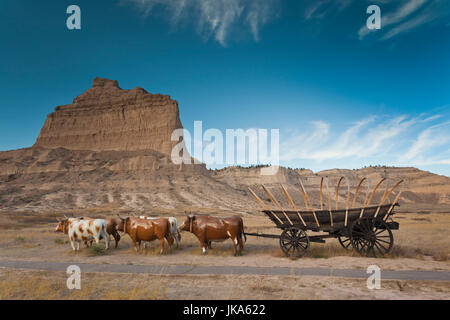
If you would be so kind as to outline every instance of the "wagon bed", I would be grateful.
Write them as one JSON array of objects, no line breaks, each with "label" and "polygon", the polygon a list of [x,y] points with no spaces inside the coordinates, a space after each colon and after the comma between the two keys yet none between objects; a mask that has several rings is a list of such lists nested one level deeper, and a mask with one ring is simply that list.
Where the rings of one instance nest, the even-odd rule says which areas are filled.
[{"label": "wagon bed", "polygon": [[[370,197],[366,197],[365,203],[361,207],[349,208],[350,191],[348,194],[345,209],[332,209],[328,198],[329,208],[324,210],[322,203],[322,191],[323,177],[321,183],[321,210],[314,210],[301,182],[302,191],[306,207],[311,210],[298,210],[295,204],[285,188],[281,186],[291,209],[282,208],[280,204],[265,186],[262,186],[270,200],[278,209],[273,209],[266,206],[264,202],[250,189],[251,193],[264,208],[263,213],[274,223],[276,227],[283,230],[281,235],[254,233],[246,233],[246,235],[270,238],[279,238],[282,251],[289,257],[297,258],[303,255],[309,247],[310,242],[319,242],[324,243],[326,238],[337,238],[344,249],[354,249],[363,256],[378,256],[388,254],[392,249],[394,241],[392,230],[399,230],[399,224],[391,219],[394,214],[394,208],[399,205],[397,201],[400,197],[401,191],[397,195],[394,201],[388,204],[383,204],[389,196],[402,181],[398,182],[388,193],[387,189],[378,205],[368,205],[372,199],[377,189],[385,179],[381,180],[374,189]],[[322,232],[319,236],[309,236],[305,231]],[[336,208],[338,196],[339,186],[343,178],[340,178],[336,192]],[[359,188],[365,178],[358,185],[354,198],[353,205],[355,202]]]}]

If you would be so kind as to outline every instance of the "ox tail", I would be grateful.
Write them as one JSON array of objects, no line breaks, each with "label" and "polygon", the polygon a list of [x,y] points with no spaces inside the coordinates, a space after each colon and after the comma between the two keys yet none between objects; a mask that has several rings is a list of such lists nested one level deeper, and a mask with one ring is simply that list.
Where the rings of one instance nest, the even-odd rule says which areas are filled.
[{"label": "ox tail", "polygon": [[168,243],[169,243],[169,247],[171,247],[171,245],[169,241],[169,238],[167,237],[170,237],[170,240],[171,238],[174,243],[175,239],[172,233],[172,223],[169,221],[167,221],[166,235],[165,237]]},{"label": "ox tail", "polygon": [[247,239],[244,228],[244,226],[242,218],[241,218],[239,223],[240,225],[241,233],[241,237],[243,237],[246,243]]}]

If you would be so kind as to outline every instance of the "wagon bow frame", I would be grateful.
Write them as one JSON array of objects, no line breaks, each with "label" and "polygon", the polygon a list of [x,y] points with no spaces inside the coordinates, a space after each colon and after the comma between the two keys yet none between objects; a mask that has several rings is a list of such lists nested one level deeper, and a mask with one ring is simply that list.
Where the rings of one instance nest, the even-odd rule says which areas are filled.
[{"label": "wagon bow frame", "polygon": [[[345,249],[353,249],[361,255],[374,257],[383,256],[391,252],[394,242],[392,230],[399,230],[399,223],[392,219],[395,206],[399,206],[398,201],[402,192],[397,192],[393,201],[389,203],[385,203],[404,180],[397,181],[391,189],[386,188],[377,205],[370,205],[377,191],[386,179],[382,178],[375,186],[371,193],[367,192],[360,207],[355,207],[356,202],[361,186],[368,179],[364,176],[357,186],[352,201],[350,201],[350,187],[348,181],[344,176],[340,178],[335,191],[335,208],[331,208],[331,197],[327,182],[327,191],[328,207],[324,208],[324,197],[323,192],[324,176],[320,183],[320,209],[314,209],[301,179],[299,178],[301,192],[305,208],[304,210],[300,210],[286,188],[280,183],[281,192],[284,196],[290,208],[284,208],[265,185],[260,186],[273,206],[268,206],[251,188],[247,188],[262,208],[262,212],[282,231],[280,235],[257,233],[247,233],[245,235],[279,239],[281,249],[286,256],[295,259],[304,255],[312,242],[325,243],[325,238],[337,238],[341,246]],[[345,203],[345,208],[338,208],[339,189],[344,179],[347,183],[347,197]],[[309,236],[306,231],[322,232],[322,234],[314,236]]]}]

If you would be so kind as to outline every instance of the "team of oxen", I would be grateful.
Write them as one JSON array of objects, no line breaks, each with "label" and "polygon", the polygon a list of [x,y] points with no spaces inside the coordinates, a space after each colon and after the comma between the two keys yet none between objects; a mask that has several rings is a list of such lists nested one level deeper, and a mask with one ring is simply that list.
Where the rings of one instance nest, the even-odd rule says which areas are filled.
[{"label": "team of oxen", "polygon": [[55,231],[67,234],[72,248],[75,252],[79,250],[82,241],[86,247],[90,247],[94,240],[97,244],[103,239],[107,250],[109,247],[110,235],[115,239],[115,248],[117,248],[122,235],[128,234],[136,251],[141,251],[141,242],[146,248],[146,243],[156,240],[160,240],[160,255],[164,252],[166,240],[171,250],[173,243],[178,248],[181,241],[181,231],[189,232],[195,235],[199,241],[203,254],[206,254],[207,249],[211,249],[211,243],[217,241],[223,241],[229,239],[233,240],[234,251],[234,255],[240,254],[243,249],[246,238],[244,231],[244,225],[241,217],[237,216],[225,218],[221,218],[203,215],[195,215],[189,214],[181,226],[179,226],[176,217],[163,217],[133,216],[103,219],[95,219],[87,217],[66,217],[63,219],[58,219],[58,224]]}]

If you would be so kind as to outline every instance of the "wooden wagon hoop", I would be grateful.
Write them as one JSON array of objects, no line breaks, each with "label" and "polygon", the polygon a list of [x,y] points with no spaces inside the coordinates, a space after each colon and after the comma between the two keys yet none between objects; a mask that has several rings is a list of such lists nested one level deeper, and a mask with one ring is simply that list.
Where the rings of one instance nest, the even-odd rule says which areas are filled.
[{"label": "wooden wagon hoop", "polygon": [[248,188],[251,193],[257,201],[262,207],[265,210],[271,212],[273,216],[275,216],[282,226],[283,223],[275,213],[269,208],[265,205],[264,201],[259,198],[253,190],[250,187]]},{"label": "wooden wagon hoop", "polygon": [[[344,224],[345,228],[347,226],[348,216],[349,203],[350,195],[350,186],[348,181],[346,178],[347,188],[346,208],[345,220]],[[346,177],[342,176],[339,180],[336,190],[335,201],[335,209],[338,210],[338,201],[339,191],[342,180]],[[331,226],[333,226],[332,213],[330,208]]]},{"label": "wooden wagon hoop", "polygon": [[[381,206],[392,192],[404,181],[402,180],[401,180],[395,184],[388,193],[384,195],[379,204],[376,212],[374,216],[374,218],[376,218],[380,210]],[[397,201],[394,201],[394,205],[395,203]]]},{"label": "wooden wagon hoop", "polygon": [[294,202],[287,191],[285,187],[281,184],[280,184],[284,194],[288,202],[292,209],[296,211],[299,218],[304,226],[306,227],[306,224]]},{"label": "wooden wagon hoop", "polygon": [[262,187],[268,196],[271,200],[283,213],[286,218],[292,226],[294,225],[289,217],[281,206],[278,202],[273,196],[267,188],[263,185],[262,186]]},{"label": "wooden wagon hoop", "polygon": [[400,191],[395,198],[394,201],[390,207],[384,219],[386,222],[391,213],[395,205],[399,199],[401,194],[402,194],[402,191]]},{"label": "wooden wagon hoop", "polygon": [[323,185],[324,177],[321,177],[320,188],[320,202],[321,210],[323,210]]},{"label": "wooden wagon hoop", "polygon": [[359,183],[356,189],[352,203],[352,206],[350,207],[354,208],[356,203],[357,198],[360,188],[362,184],[366,179],[366,177],[363,177]]},{"label": "wooden wagon hoop", "polygon": [[320,225],[315,212],[310,202],[307,194],[301,179],[299,176],[299,180],[301,187],[301,189],[305,204],[306,208],[308,208],[308,203],[312,212],[316,223],[319,228],[320,228]]},{"label": "wooden wagon hoop", "polygon": [[370,203],[375,193],[378,188],[386,179],[387,178],[382,178],[374,188],[369,198],[366,203],[365,202],[361,210],[360,217],[361,218],[363,216],[364,210]]}]

